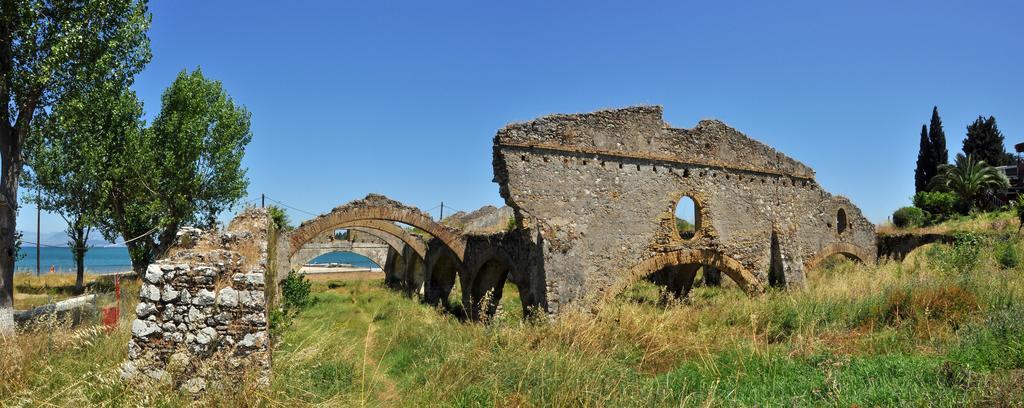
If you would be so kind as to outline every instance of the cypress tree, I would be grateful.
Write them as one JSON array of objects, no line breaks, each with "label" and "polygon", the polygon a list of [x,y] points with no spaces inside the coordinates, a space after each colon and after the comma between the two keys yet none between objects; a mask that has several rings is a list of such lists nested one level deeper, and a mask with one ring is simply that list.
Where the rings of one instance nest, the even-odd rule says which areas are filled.
[{"label": "cypress tree", "polygon": [[963,152],[967,155],[972,156],[977,160],[983,160],[991,166],[1000,166],[1012,163],[1012,156],[1005,151],[1004,142],[1004,137],[997,127],[995,118],[991,116],[986,119],[980,115],[974,122],[967,127],[967,136],[963,143]]},{"label": "cypress tree", "polygon": [[915,192],[927,191],[927,185],[934,174],[935,165],[933,160],[932,147],[929,137],[926,125],[922,125],[919,152],[915,172]]},{"label": "cypress tree", "polygon": [[938,173],[938,167],[949,163],[948,150],[946,146],[946,139],[941,121],[936,106],[933,109],[931,120],[929,127],[929,140],[931,145],[932,159],[936,170],[932,173],[932,177]]}]

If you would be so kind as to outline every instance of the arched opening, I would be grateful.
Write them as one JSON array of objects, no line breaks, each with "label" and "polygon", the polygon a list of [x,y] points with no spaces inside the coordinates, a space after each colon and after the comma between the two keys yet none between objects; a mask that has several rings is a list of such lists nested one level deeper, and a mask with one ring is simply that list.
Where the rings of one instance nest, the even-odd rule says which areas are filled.
[{"label": "arched opening", "polygon": [[424,265],[425,245],[421,239],[410,235],[393,223],[381,221],[362,221],[347,223],[343,226],[349,229],[352,242],[356,244],[365,242],[376,243],[386,243],[388,247],[383,267],[385,284],[391,288],[399,290],[409,296],[416,294],[422,295],[422,289],[424,281]]},{"label": "arched opening", "polygon": [[393,247],[389,248],[388,254],[384,268],[385,280],[385,284],[394,289],[399,290],[408,296],[416,294],[421,295],[424,283],[424,272],[425,268],[423,259],[409,247],[405,246],[401,251],[397,250]]},{"label": "arched opening", "polygon": [[355,279],[384,279],[383,266],[386,255],[386,250],[379,256],[374,256],[375,260],[367,256],[372,254],[363,254],[347,251],[336,251],[325,253],[316,257],[302,265],[299,270],[307,279],[317,281]]},{"label": "arched opening", "polygon": [[839,268],[836,266],[845,265],[853,265],[850,261],[858,263],[863,263],[874,258],[871,253],[867,252],[856,246],[846,243],[836,243],[825,247],[818,251],[819,252],[804,264],[805,271],[813,271],[813,274],[808,274],[808,279],[824,274],[841,273],[849,268]]},{"label": "arched opening", "polygon": [[807,284],[812,287],[823,280],[827,280],[834,277],[841,277],[855,272],[856,269],[862,262],[858,257],[852,254],[843,252],[835,252],[823,258],[814,265],[812,270],[808,271],[806,279]]},{"label": "arched opening", "polygon": [[847,214],[844,209],[840,208],[837,212],[836,221],[837,234],[843,234],[846,230],[848,226]]},{"label": "arched opening", "polygon": [[459,262],[450,251],[445,250],[433,264],[433,266],[427,269],[429,274],[426,278],[424,285],[424,301],[429,304],[434,305],[440,305],[450,310],[451,302],[449,298],[456,286],[458,275],[458,266]]},{"label": "arched opening", "polygon": [[701,220],[699,204],[690,196],[684,195],[677,201],[674,210],[676,235],[685,240],[692,239],[701,228]]},{"label": "arched opening", "polygon": [[[701,286],[737,287],[749,293],[761,292],[763,288],[760,282],[738,262],[715,251],[705,250],[681,250],[660,254],[643,262],[632,268],[630,275],[632,279],[627,282],[628,286],[621,286],[611,292],[621,299],[635,303],[646,303],[662,305],[670,304],[672,300],[688,299],[692,289]],[[721,273],[729,276],[730,280],[721,280]],[[712,285],[708,281],[717,283]]]},{"label": "arched opening", "polygon": [[496,320],[517,321],[523,320],[526,314],[525,306],[518,287],[509,279],[510,273],[510,266],[504,261],[497,258],[492,258],[480,266],[475,275],[470,300],[470,317],[477,320],[492,321]]},{"label": "arched opening", "polygon": [[348,251],[336,251],[320,255],[307,262],[303,267],[310,266],[324,266],[335,265],[354,268],[367,269],[380,269],[382,266],[372,259],[362,254]]},{"label": "arched opening", "polygon": [[418,209],[407,206],[383,196],[372,194],[361,200],[354,201],[336,208],[329,213],[318,216],[304,223],[289,234],[292,254],[300,248],[323,232],[340,228],[344,228],[347,223],[368,221],[379,221],[391,223],[396,223],[400,222],[414,227],[443,242],[454,254],[457,259],[461,262],[465,254],[465,238],[459,235],[458,231],[434,221],[428,214]]}]

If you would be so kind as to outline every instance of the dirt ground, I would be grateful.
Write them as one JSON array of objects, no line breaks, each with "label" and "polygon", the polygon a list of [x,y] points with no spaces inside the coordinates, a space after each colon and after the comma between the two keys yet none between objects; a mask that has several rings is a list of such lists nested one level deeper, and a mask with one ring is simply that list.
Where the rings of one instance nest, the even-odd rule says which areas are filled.
[{"label": "dirt ground", "polygon": [[307,280],[320,282],[334,280],[361,280],[384,279],[384,273],[380,269],[352,268],[338,268],[316,267],[304,267],[299,271],[304,274]]}]

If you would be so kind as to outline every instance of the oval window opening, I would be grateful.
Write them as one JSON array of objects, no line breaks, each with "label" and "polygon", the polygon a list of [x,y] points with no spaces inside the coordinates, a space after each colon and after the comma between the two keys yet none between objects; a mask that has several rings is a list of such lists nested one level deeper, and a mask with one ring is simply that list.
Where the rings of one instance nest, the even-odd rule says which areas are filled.
[{"label": "oval window opening", "polygon": [[700,223],[699,208],[696,202],[689,196],[682,196],[676,205],[675,210],[675,224],[677,233],[682,239],[687,240],[692,239],[696,233],[700,228]]},{"label": "oval window opening", "polygon": [[840,234],[844,233],[848,225],[847,220],[847,216],[844,209],[839,209],[837,213],[837,219],[836,224],[837,232]]}]

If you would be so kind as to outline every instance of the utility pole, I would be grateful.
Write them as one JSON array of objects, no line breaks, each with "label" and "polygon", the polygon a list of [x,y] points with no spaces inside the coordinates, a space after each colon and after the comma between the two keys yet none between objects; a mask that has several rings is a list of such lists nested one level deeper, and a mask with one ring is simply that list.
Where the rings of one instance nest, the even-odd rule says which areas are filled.
[{"label": "utility pole", "polygon": [[439,221],[443,221],[443,213],[444,207],[443,202],[442,200],[440,207],[440,213],[438,222]]},{"label": "utility pole", "polygon": [[265,194],[263,193],[261,193],[261,208],[265,208]]}]

